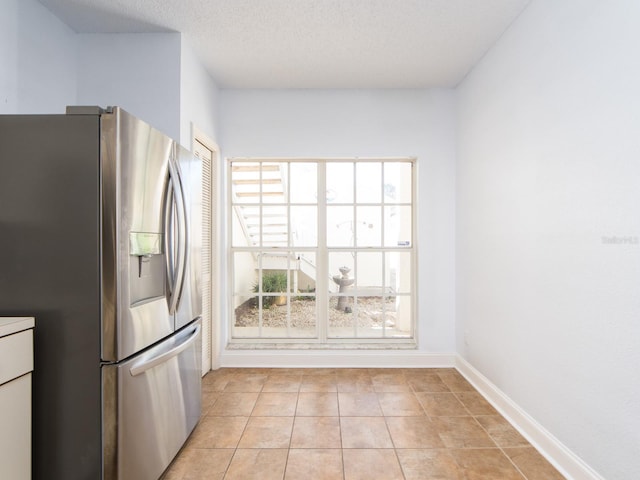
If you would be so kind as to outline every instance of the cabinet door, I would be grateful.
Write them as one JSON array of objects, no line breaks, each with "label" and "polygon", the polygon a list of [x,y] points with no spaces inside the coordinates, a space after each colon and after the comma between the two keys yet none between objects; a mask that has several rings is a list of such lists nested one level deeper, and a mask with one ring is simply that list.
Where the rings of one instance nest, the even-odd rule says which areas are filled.
[{"label": "cabinet door", "polygon": [[0,432],[0,479],[31,480],[31,372],[18,378],[0,386],[0,423],[1,427]]}]

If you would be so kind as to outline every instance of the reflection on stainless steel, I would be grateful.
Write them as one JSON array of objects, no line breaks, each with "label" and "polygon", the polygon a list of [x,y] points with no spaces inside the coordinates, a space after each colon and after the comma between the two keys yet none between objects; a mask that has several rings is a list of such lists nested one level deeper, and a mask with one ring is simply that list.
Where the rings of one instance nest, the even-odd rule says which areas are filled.
[{"label": "reflection on stainless steel", "polygon": [[[175,252],[171,247],[172,260],[169,261],[170,270],[169,274],[173,288],[170,293],[169,314],[175,314],[176,310],[183,286],[185,269],[186,265],[188,233],[188,224],[186,215],[184,194],[178,166],[176,166],[172,158],[169,163],[169,176],[170,180],[169,184],[173,194],[168,197],[175,202],[175,208],[169,208],[168,213],[165,213],[165,218],[170,218],[164,223],[172,230],[167,234],[171,240],[172,247],[173,243],[174,231],[177,238]],[[176,222],[172,222],[173,214],[175,214]],[[168,204],[173,207],[172,203]]]},{"label": "reflection on stainless steel", "polygon": [[[167,349],[169,341],[165,341],[162,345],[157,346],[136,357],[136,361],[131,367],[129,373],[134,377],[142,374],[154,367],[169,360],[188,348],[197,340],[201,332],[200,324],[198,322],[189,332],[190,337],[183,339],[185,335],[184,331],[180,336],[175,336],[171,338],[171,348]],[[181,341],[181,343],[176,342]]]},{"label": "reflection on stainless steel", "polygon": [[164,226],[164,242],[166,254],[165,253],[166,279],[166,294],[167,304],[171,305],[172,299],[175,289],[175,255],[172,253],[175,252],[175,236],[174,225],[175,213],[174,190],[171,180],[170,173],[168,173],[167,178],[166,190],[164,200],[164,210],[163,214]]},{"label": "reflection on stainless steel", "polygon": [[176,315],[176,328],[186,325],[192,319],[202,315],[201,269],[201,249],[202,229],[201,225],[202,209],[201,175],[202,171],[201,161],[185,149],[177,145],[176,150],[176,158],[178,162],[184,197],[185,214],[188,221],[188,227],[187,231],[189,248],[186,254],[183,286],[180,296],[180,305]]},{"label": "reflection on stainless steel", "polygon": [[5,160],[0,178],[0,196],[12,201],[0,201],[0,218],[4,228],[0,240],[0,286],[0,312],[37,317],[33,409],[34,480],[157,480],[197,423],[200,413],[201,372],[200,219],[200,166],[195,157],[160,132],[118,108],[70,107],[65,115],[0,115],[0,159]]}]

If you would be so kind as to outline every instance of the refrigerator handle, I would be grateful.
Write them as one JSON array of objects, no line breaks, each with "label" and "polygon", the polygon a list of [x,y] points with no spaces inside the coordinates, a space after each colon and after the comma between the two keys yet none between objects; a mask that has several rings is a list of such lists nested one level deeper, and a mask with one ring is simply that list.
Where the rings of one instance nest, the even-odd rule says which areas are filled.
[{"label": "refrigerator handle", "polygon": [[[172,300],[175,295],[175,250],[173,229],[174,227],[173,219],[174,201],[174,192],[172,170],[169,168],[165,198],[164,217],[164,231],[165,253],[166,271],[167,287],[168,291],[167,300],[170,310],[171,308]],[[174,313],[171,310],[170,315]]]},{"label": "refrigerator handle", "polygon": [[150,369],[167,361],[171,358],[176,356],[191,346],[192,343],[195,342],[201,330],[201,324],[196,325],[193,333],[188,338],[178,345],[154,357],[142,361],[133,365],[130,369],[130,373],[133,377],[139,375]]},{"label": "refrigerator handle", "polygon": [[189,230],[187,210],[185,195],[182,183],[182,178],[179,165],[175,165],[174,167],[176,181],[174,182],[175,190],[176,214],[178,218],[177,231],[178,240],[177,251],[177,268],[175,277],[174,302],[173,313],[179,304],[183,290],[186,272],[187,262],[189,235]]}]

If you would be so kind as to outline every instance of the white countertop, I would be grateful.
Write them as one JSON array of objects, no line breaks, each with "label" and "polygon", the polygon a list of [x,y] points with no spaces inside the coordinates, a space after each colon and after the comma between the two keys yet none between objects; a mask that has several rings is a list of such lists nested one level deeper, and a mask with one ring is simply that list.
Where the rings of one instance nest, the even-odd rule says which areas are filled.
[{"label": "white countertop", "polygon": [[25,330],[30,328],[34,328],[35,322],[34,317],[0,317],[0,337],[8,335]]}]

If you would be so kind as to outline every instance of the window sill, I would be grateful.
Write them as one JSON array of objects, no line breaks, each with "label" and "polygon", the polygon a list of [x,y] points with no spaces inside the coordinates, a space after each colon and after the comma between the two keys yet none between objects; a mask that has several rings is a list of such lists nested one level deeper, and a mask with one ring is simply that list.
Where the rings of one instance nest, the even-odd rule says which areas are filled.
[{"label": "window sill", "polygon": [[316,343],[228,343],[225,350],[413,350],[417,349],[417,344],[412,340],[407,342],[397,343],[325,343],[327,344]]}]

